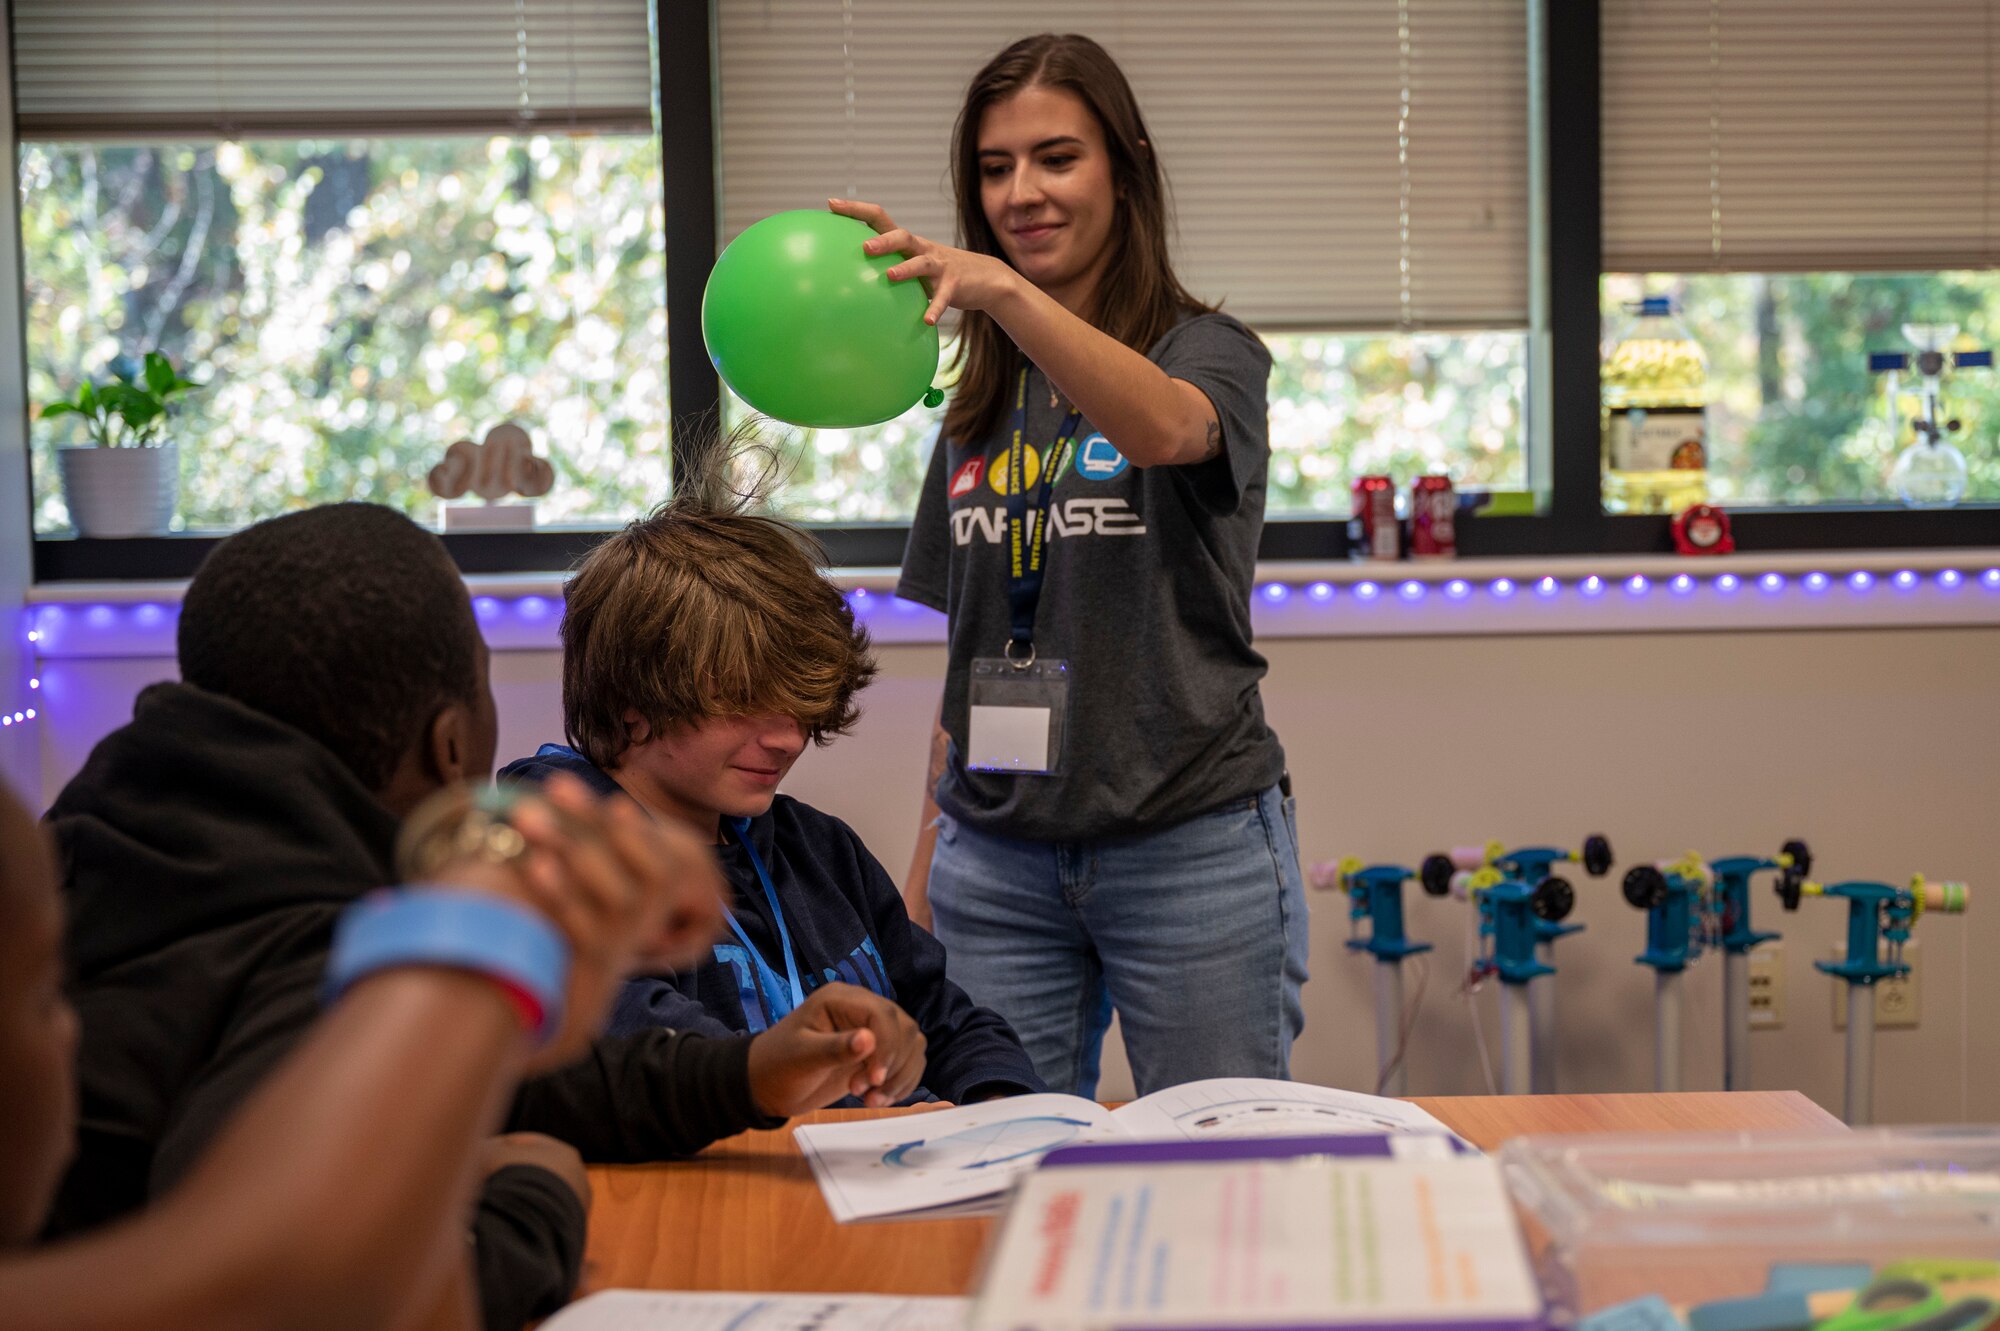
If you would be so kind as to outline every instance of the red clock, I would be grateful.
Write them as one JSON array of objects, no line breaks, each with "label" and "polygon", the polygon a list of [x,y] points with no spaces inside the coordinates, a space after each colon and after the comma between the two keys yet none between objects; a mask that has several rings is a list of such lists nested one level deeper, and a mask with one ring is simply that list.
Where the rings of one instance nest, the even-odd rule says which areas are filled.
[{"label": "red clock", "polygon": [[1719,508],[1706,504],[1696,504],[1677,515],[1672,521],[1672,534],[1678,552],[1684,555],[1717,555],[1733,553],[1735,548],[1727,514]]}]

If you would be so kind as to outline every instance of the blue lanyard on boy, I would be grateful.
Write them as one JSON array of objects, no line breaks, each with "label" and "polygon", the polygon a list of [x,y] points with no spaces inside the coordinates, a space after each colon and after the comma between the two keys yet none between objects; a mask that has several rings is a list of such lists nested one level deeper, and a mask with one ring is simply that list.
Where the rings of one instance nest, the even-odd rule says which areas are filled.
[{"label": "blue lanyard on boy", "polygon": [[1012,660],[1016,644],[1029,650],[1020,665],[1031,659],[1036,613],[1043,582],[1048,510],[1054,486],[1081,420],[1081,412],[1073,407],[1059,427],[1045,457],[1032,509],[1027,494],[1025,431],[1028,372],[1025,364],[1019,374],[1007,463],[1006,509],[1008,517],[1010,572],[1008,588],[1011,624],[1008,658]]},{"label": "blue lanyard on boy", "polygon": [[[804,1003],[804,995],[799,967],[773,882],[764,863],[749,838],[748,831],[751,821],[747,816],[727,819],[737,842],[745,852],[761,884],[780,938],[786,968],[791,1007],[784,1012],[770,1014],[774,1024]],[[744,947],[753,964],[768,970],[760,952],[731,910],[728,914],[729,924]]]}]

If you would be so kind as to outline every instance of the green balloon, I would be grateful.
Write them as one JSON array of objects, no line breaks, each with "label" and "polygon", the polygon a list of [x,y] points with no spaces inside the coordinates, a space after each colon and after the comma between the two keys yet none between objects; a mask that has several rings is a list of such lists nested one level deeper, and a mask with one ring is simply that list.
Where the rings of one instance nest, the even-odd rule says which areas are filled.
[{"label": "green balloon", "polygon": [[892,284],[884,275],[902,256],[869,257],[861,247],[875,232],[862,222],[825,211],[798,210],[768,216],[740,233],[717,259],[705,288],[701,327],[711,360],[728,387],[758,412],[796,425],[814,428],[854,428],[895,418],[923,398],[937,370],[939,350],[938,330],[922,321],[928,301],[918,280]]}]

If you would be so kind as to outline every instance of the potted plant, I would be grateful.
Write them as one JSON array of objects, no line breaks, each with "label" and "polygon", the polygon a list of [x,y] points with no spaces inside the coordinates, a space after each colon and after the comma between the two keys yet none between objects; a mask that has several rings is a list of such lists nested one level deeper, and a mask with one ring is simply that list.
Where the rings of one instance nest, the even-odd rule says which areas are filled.
[{"label": "potted plant", "polygon": [[141,363],[126,355],[115,358],[108,367],[112,382],[100,384],[85,380],[72,399],[49,403],[40,410],[43,419],[72,414],[82,417],[91,443],[58,449],[61,482],[73,525],[81,537],[124,537],[166,533],[178,502],[178,445],[164,438],[171,399],[198,385],[181,377],[162,353],[148,352]]}]

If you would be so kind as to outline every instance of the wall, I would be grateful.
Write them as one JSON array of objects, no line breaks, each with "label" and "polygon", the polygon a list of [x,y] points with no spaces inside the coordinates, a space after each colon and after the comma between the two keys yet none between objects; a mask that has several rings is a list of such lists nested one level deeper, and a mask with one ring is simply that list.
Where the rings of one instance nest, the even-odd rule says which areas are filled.
[{"label": "wall", "polygon": [[[1921,1025],[1878,1036],[1877,1118],[1888,1121],[2000,1120],[2000,1033],[1972,1014],[2000,1011],[2000,969],[1983,964],[2000,949],[2000,822],[1992,815],[2000,786],[2000,627],[1877,630],[1270,640],[1267,709],[1289,752],[1307,861],[1350,855],[1412,863],[1427,850],[1488,839],[1573,843],[1592,830],[1608,834],[1622,865],[1698,849],[1710,855],[1774,852],[1785,837],[1805,836],[1825,877],[1904,879],[1913,871],[1973,881],[1972,913],[1921,921]],[[858,733],[802,760],[787,789],[848,819],[898,876],[915,835],[916,799],[944,655],[935,645],[885,646]],[[1584,934],[1559,944],[1560,1089],[1586,1092],[1651,1089],[1652,973],[1631,963],[1643,946],[1643,917],[1622,902],[1615,873],[1605,880],[1577,879]],[[1758,1086],[1798,1088],[1838,1112],[1843,1044],[1831,1026],[1830,982],[1809,965],[1841,940],[1844,915],[1836,902],[1813,901],[1788,918],[1760,891],[1757,925],[1785,933],[1787,1025],[1752,1036]],[[1409,892],[1410,934],[1437,943],[1409,1056],[1412,1094],[1476,1093],[1485,1089],[1472,1022],[1479,1013],[1491,1057],[1499,1055],[1491,992],[1461,996],[1465,908]],[[1371,1090],[1374,1053],[1369,961],[1345,952],[1345,901],[1316,898],[1307,1029],[1294,1057],[1296,1074],[1315,1081]],[[170,660],[52,661],[43,775],[53,793],[144,682],[173,675]],[[495,656],[504,759],[559,733],[557,658],[545,650]],[[1720,968],[1705,961],[1687,979],[1686,1089],[1720,1088]],[[1103,1093],[1130,1093],[1122,1062],[1113,1059]]]}]

